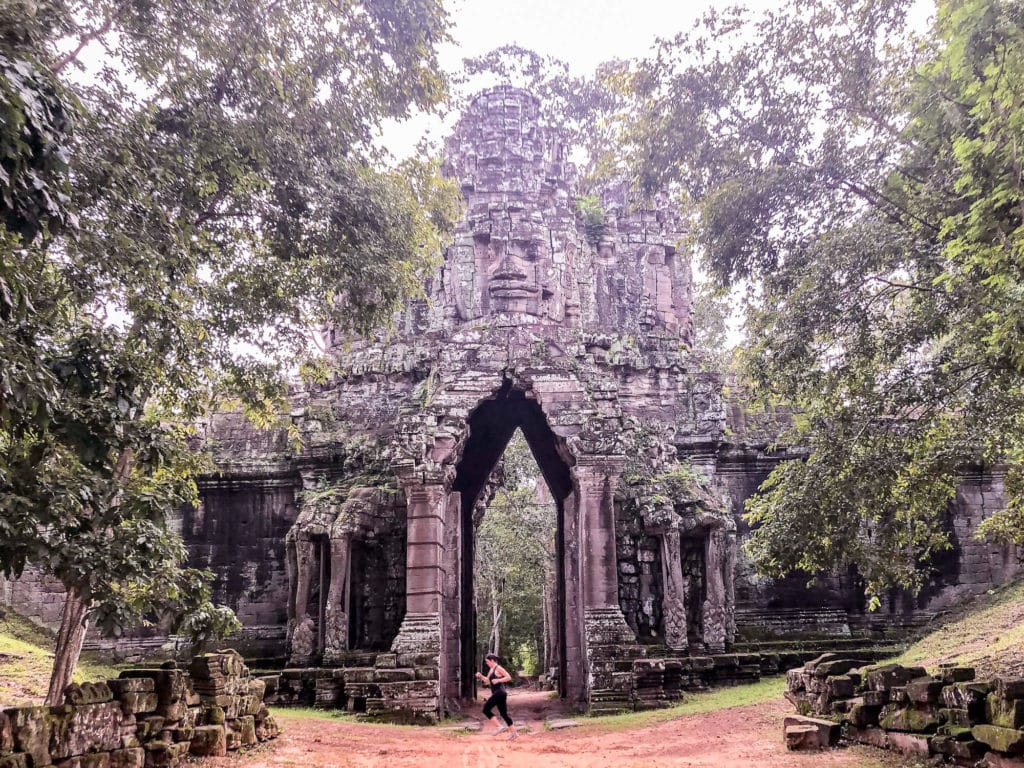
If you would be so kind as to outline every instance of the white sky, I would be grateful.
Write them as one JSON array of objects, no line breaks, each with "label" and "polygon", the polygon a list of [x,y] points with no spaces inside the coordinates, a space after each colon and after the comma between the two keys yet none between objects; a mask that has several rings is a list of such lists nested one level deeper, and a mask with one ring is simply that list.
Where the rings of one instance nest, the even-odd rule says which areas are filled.
[{"label": "white sky", "polygon": [[[668,0],[443,0],[453,22],[454,44],[446,45],[440,50],[441,65],[449,72],[459,71],[463,58],[479,56],[505,45],[516,44],[542,55],[562,59],[578,75],[590,74],[603,61],[641,57],[651,49],[657,37],[670,37],[688,28],[710,8],[723,9],[741,4],[757,11],[777,5],[769,0],[679,0],[675,2]],[[401,125],[388,124],[381,140],[399,159],[410,155],[419,139],[424,136],[436,141],[443,139],[454,121],[418,118]]]}]

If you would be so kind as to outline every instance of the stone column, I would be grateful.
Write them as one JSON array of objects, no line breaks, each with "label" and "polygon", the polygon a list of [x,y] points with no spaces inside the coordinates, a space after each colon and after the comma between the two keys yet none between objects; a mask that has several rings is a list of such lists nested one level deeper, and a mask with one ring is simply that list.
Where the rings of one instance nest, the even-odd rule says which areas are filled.
[{"label": "stone column", "polygon": [[736,630],[735,603],[735,574],[738,542],[735,530],[727,530],[724,537],[726,547],[723,560],[723,576],[725,600],[725,642],[727,647],[732,646],[735,640]]},{"label": "stone column", "polygon": [[325,615],[325,639],[324,662],[337,662],[348,649],[350,590],[351,534],[332,532],[330,542],[330,580]]},{"label": "stone column", "polygon": [[684,652],[688,650],[687,591],[687,580],[683,575],[681,565],[680,534],[678,528],[668,528],[660,535],[663,572],[663,623],[665,644],[668,648]]},{"label": "stone column", "polygon": [[587,692],[588,708],[593,713],[620,711],[632,708],[634,683],[630,662],[646,655],[625,620],[618,602],[618,584],[614,505],[614,492],[622,465],[622,457],[580,457],[574,470],[578,495],[578,513],[585,626],[584,632],[588,688]]},{"label": "stone column", "polygon": [[311,663],[316,651],[316,625],[314,619],[308,613],[309,602],[312,580],[316,575],[313,570],[315,542],[300,533],[294,536],[287,546],[295,553],[289,552],[289,571],[294,574],[294,610],[293,623],[290,641],[291,650],[289,663],[293,665],[306,665]]},{"label": "stone column", "polygon": [[579,518],[581,527],[583,562],[584,604],[586,609],[619,609],[613,492],[621,469],[621,459],[600,457],[593,459],[582,458],[578,461],[575,472],[579,493]]},{"label": "stone column", "polygon": [[392,646],[393,651],[401,653],[438,655],[441,651],[441,609],[445,578],[444,567],[444,528],[447,492],[443,484],[413,480],[403,483],[407,501],[406,588],[406,614]]},{"label": "stone column", "polygon": [[726,531],[720,527],[709,529],[706,541],[705,558],[706,582],[706,598],[702,607],[703,629],[703,639],[708,651],[712,653],[721,653],[725,651],[727,640],[727,629],[730,620],[727,593],[732,580],[726,578],[726,568],[730,565],[729,538]]}]

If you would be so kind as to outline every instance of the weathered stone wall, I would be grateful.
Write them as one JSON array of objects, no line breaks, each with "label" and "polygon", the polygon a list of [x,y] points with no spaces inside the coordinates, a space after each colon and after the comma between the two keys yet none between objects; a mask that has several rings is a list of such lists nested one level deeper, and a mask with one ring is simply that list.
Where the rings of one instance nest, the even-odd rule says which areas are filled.
[{"label": "weathered stone wall", "polygon": [[801,713],[819,715],[843,723],[849,740],[910,753],[921,757],[938,756],[956,765],[1024,765],[1024,679],[1000,679],[977,682],[972,668],[944,665],[937,676],[927,675],[924,668],[895,665],[866,666],[860,661],[827,654],[787,673],[787,697]]},{"label": "weathered stone wall", "polygon": [[197,507],[183,510],[180,525],[193,565],[211,571],[214,601],[233,609],[245,628],[244,634],[231,640],[247,657],[280,656],[287,619],[289,588],[286,563],[285,538],[297,516],[294,486],[295,480],[287,477],[275,478],[220,477],[205,479],[200,488],[201,503]]},{"label": "weathered stone wall", "polygon": [[176,668],[123,671],[117,680],[69,685],[61,705],[12,708],[0,711],[0,768],[170,768],[183,765],[190,756],[217,756],[278,737],[278,728],[264,702],[265,682],[252,678],[238,653],[231,651],[195,657],[187,672]]}]

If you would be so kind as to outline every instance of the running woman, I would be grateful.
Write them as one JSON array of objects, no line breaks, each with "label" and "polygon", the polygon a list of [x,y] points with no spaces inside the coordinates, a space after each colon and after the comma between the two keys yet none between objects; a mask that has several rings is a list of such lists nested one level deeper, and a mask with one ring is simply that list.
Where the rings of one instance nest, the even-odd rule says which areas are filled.
[{"label": "running woman", "polygon": [[[489,669],[487,677],[477,671],[476,678],[491,688],[491,694],[484,704],[483,713],[495,726],[494,735],[510,730],[509,740],[515,740],[518,736],[517,730],[507,710],[507,693],[505,684],[511,681],[512,677],[499,663],[497,655],[493,654],[486,654],[485,661]],[[505,723],[500,723],[494,713],[496,707]]]}]

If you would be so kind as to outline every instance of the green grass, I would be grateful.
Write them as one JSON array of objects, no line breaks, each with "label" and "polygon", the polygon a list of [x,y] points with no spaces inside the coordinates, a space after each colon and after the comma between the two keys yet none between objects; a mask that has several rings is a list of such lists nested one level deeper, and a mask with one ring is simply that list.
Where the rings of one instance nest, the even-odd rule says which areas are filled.
[{"label": "green grass", "polygon": [[974,666],[979,679],[999,675],[1024,676],[1024,578],[1002,587],[995,589],[946,618],[933,630],[895,659],[896,663],[919,665],[932,668],[943,662]]},{"label": "green grass", "polygon": [[340,722],[379,725],[395,728],[414,729],[421,726],[383,722],[369,721],[344,710],[329,710],[307,707],[269,707],[269,711],[279,722],[283,723],[288,720],[294,720],[307,719]]},{"label": "green grass", "polygon": [[[54,640],[53,634],[10,611],[6,611],[0,619],[0,705],[13,706],[39,703],[44,699],[52,665]],[[104,680],[116,677],[122,668],[104,663],[84,653],[73,678],[76,682]]]},{"label": "green grass", "polygon": [[648,726],[689,715],[702,714],[729,708],[760,703],[781,697],[785,689],[785,677],[778,676],[763,679],[756,683],[731,687],[726,687],[698,693],[688,694],[683,702],[669,708],[639,712],[630,712],[614,715],[587,717],[582,719],[588,726],[604,730],[621,730]]}]

